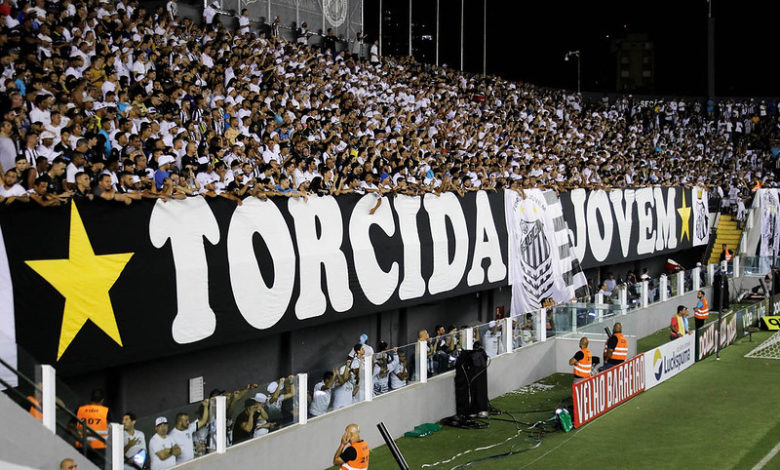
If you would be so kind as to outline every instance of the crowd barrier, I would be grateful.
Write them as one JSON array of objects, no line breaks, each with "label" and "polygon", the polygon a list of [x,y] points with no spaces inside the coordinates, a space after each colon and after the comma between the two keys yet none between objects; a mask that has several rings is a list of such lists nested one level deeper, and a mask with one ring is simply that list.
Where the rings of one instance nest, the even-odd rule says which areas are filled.
[{"label": "crowd barrier", "polygon": [[[616,301],[610,304],[579,302],[507,317],[453,331],[427,342],[423,341],[381,351],[363,359],[353,376],[358,392],[345,409],[374,400],[381,395],[391,395],[410,386],[419,386],[451,370],[459,349],[472,349],[474,342],[479,341],[491,357],[506,356],[514,351],[545,342],[549,337],[570,338],[595,332],[602,334],[606,322],[620,321],[631,325],[633,317],[642,316],[641,307],[653,306],[650,301],[672,300],[684,303],[683,296],[689,300],[696,289],[712,283],[712,270],[708,267],[703,271],[698,268],[673,275],[670,283],[663,277],[638,283],[639,298],[630,305],[631,299],[628,295],[615,295]],[[193,422],[206,416],[206,423],[194,437],[196,462],[203,456],[222,453],[235,442],[232,432],[235,422],[234,417],[243,410],[245,400],[250,398],[268,402],[278,389],[277,400],[288,401],[283,414],[268,418],[275,425],[260,428],[250,436],[253,440],[322,416],[312,416],[310,403],[313,398],[309,393],[315,380],[306,373],[285,376],[285,384],[249,384],[246,388],[228,393],[218,389],[208,396],[193,395],[193,403],[176,407],[138,418],[137,428],[143,431],[148,439],[154,434],[154,418],[165,415],[173,427],[178,413],[186,413]],[[627,366],[613,370],[608,377],[604,376],[604,393],[592,398],[582,393],[582,402],[587,399],[592,407],[597,398],[612,407],[672,376],[687,367],[687,358],[678,350],[679,341],[638,356]],[[385,364],[402,360],[408,375],[401,382],[384,388],[376,384]],[[733,314],[740,336],[746,330],[746,326],[766,313],[768,302],[744,308]],[[78,400],[57,380],[57,397],[66,397],[66,405],[75,410]],[[653,284],[666,287],[655,296],[643,295]],[[588,418],[575,421],[579,426],[606,410],[588,412]],[[329,407],[324,415],[336,414],[336,407]],[[122,435],[121,426],[117,425],[117,437]],[[659,311],[668,310],[669,305],[661,305]],[[604,302],[603,297],[597,294],[595,300]],[[549,374],[539,370],[540,378]],[[346,364],[334,364],[334,370]],[[652,378],[660,370],[661,378]],[[595,388],[586,393],[601,392]],[[634,376],[628,385],[624,381]],[[48,404],[43,403],[44,414]],[[669,285],[677,286],[673,291]]]},{"label": "crowd barrier", "polygon": [[[686,335],[633,357],[622,364],[599,373],[572,385],[574,427],[580,427],[619,405],[680,373],[694,364],[729,346],[737,339],[750,334],[749,327],[753,326],[769,312],[769,298],[757,303],[731,311],[723,313],[718,320],[707,323],[693,334]],[[774,297],[775,304],[780,300],[780,294]]]}]

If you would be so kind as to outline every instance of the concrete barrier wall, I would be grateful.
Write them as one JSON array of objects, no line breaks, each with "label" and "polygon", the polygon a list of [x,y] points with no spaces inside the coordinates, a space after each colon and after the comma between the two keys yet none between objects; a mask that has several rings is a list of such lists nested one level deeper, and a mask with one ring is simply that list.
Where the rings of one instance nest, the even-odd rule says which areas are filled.
[{"label": "concrete barrier wall", "polygon": [[[255,468],[260,457],[264,468],[289,467],[291,463],[297,468],[326,468],[330,463],[344,428],[352,422],[361,425],[361,436],[373,447],[384,444],[375,426],[382,420],[395,439],[418,424],[437,421],[455,414],[454,370],[429,379],[428,384],[413,384],[402,389],[377,397],[371,402],[361,403],[311,420],[304,426],[296,425],[228,449],[226,455],[210,455],[179,467],[183,469],[218,470],[225,468]],[[590,347],[595,355],[601,356],[606,339],[602,328],[621,321],[629,343],[629,356],[636,355],[638,338],[644,337],[669,326],[670,319],[679,303],[692,309],[696,302],[696,292],[690,292],[661,303],[611,318],[600,324],[590,326],[575,333],[527,346],[511,353],[492,358],[488,366],[488,392],[490,400],[494,398],[557,372],[572,373],[568,361],[578,349],[579,337],[586,335],[590,338]],[[703,288],[707,297],[711,297],[711,288]],[[305,443],[306,452],[301,452],[301,443]]]},{"label": "concrete barrier wall", "polygon": [[96,466],[89,461],[73,447],[55,435],[36,420],[26,411],[4,394],[0,393],[0,414],[2,425],[0,432],[0,468],[5,468],[4,461],[12,465],[16,465],[38,469],[59,469],[60,461],[66,458],[72,458],[76,463],[79,470],[97,470]]}]

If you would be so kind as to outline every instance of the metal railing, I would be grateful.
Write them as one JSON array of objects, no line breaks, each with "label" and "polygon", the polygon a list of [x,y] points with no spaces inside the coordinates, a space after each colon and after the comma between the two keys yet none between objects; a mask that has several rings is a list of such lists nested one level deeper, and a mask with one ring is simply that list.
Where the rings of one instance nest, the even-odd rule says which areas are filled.
[{"label": "metal railing", "polygon": [[[90,447],[87,441],[94,438],[106,446],[106,439],[97,432],[87,425],[86,421],[80,418],[59,400],[55,398],[53,406],[54,413],[58,410],[65,413],[75,426],[75,430],[59,422],[55,419],[46,419],[49,412],[45,406],[38,399],[27,396],[17,388],[0,377],[0,383],[12,397],[16,397],[15,402],[26,405],[22,407],[30,410],[34,409],[41,414],[42,419],[54,424],[54,429],[51,429],[51,425],[47,426],[56,434],[58,429],[71,438],[77,443],[76,448],[86,456]],[[44,390],[34,381],[9,364],[4,359],[0,358],[0,364],[33,389],[35,395],[44,397]]]}]

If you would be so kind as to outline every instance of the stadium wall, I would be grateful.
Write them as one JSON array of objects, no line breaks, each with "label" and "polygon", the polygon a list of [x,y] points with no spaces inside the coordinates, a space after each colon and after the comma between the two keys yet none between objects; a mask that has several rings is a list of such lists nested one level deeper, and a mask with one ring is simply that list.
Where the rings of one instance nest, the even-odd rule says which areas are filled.
[{"label": "stadium wall", "polygon": [[[220,470],[224,468],[255,468],[262,457],[263,468],[289,468],[294,454],[295,467],[310,469],[326,468],[331,460],[343,429],[350,423],[359,423],[362,437],[374,448],[384,444],[375,426],[379,421],[384,422],[393,437],[397,438],[417,424],[436,421],[455,414],[454,370],[432,378],[425,384],[413,384],[399,390],[376,397],[373,402],[359,403],[334,413],[311,419],[303,426],[295,425],[273,433],[267,436],[230,447],[224,456],[212,454],[176,468],[206,470]],[[491,399],[551,374],[555,366],[556,341],[533,344],[515,352],[490,359],[488,371],[488,392]],[[300,452],[301,445],[306,442],[306,452]]]},{"label": "stadium wall", "polygon": [[[60,461],[67,457],[74,459],[80,470],[94,470],[98,468],[64,440],[57,438],[37,420],[31,419],[30,414],[4,394],[0,393],[0,414],[3,424],[0,434],[0,468],[10,468],[5,464],[13,464],[30,468],[47,469],[58,469]],[[31,450],[34,443],[34,453]]]},{"label": "stadium wall", "polygon": [[445,299],[432,303],[376,313],[318,326],[300,329],[245,342],[225,345],[175,356],[110,369],[67,379],[68,385],[78,396],[87,398],[93,388],[100,387],[106,389],[112,409],[117,413],[130,410],[141,416],[180,406],[185,409],[188,402],[188,379],[203,376],[206,395],[214,388],[229,390],[242,388],[249,383],[266,383],[292,373],[308,372],[311,386],[317,382],[324,372],[342,363],[344,356],[363,332],[368,334],[371,345],[382,339],[392,345],[403,345],[415,342],[418,330],[425,328],[431,333],[435,324],[451,325],[476,324],[491,319],[496,306],[505,305],[508,311],[512,289],[504,287],[486,291]]},{"label": "stadium wall", "polygon": [[[361,436],[373,447],[384,444],[374,425],[383,420],[393,437],[397,438],[417,424],[436,421],[455,414],[454,371],[430,378],[427,384],[413,384],[402,389],[377,397],[371,402],[364,402],[311,420],[304,426],[295,425],[254,440],[231,447],[224,456],[211,454],[179,468],[186,469],[215,470],[256,466],[260,455],[263,459],[264,467],[289,466],[291,457],[294,453],[297,468],[325,468],[332,458],[341,430],[350,423],[358,423],[361,427]],[[557,372],[569,373],[568,359],[576,352],[578,338],[583,335],[591,337],[591,350],[600,355],[605,342],[603,327],[621,321],[629,338],[630,355],[636,355],[636,338],[646,336],[668,326],[672,311],[678,304],[691,305],[695,298],[695,291],[615,318],[611,322],[599,324],[592,332],[580,332],[569,337],[553,338],[545,342],[533,344],[509,354],[501,355],[491,359],[488,368],[488,394],[491,399]],[[301,442],[306,442],[307,453],[298,452]],[[711,295],[710,288],[704,288],[706,295]],[[595,338],[600,332],[602,339]]]}]

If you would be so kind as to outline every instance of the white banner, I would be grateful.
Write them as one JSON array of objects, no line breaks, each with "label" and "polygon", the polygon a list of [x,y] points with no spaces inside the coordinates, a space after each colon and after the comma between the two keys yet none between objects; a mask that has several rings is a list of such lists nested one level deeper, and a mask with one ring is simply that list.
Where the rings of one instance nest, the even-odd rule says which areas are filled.
[{"label": "white banner", "polygon": [[761,222],[760,256],[765,257],[777,255],[780,242],[780,217],[778,217],[780,209],[780,201],[778,198],[778,193],[776,189],[760,189],[758,193],[758,202],[760,206]]},{"label": "white banner", "polygon": [[693,201],[692,199],[693,223],[693,246],[705,245],[709,243],[709,224],[708,217],[709,213],[708,202],[708,193],[701,188],[695,187],[692,191]]},{"label": "white banner", "polygon": [[545,193],[537,189],[525,190],[525,198],[515,191],[505,190],[505,208],[508,237],[509,261],[509,282],[512,286],[512,314],[532,311],[540,308],[543,298],[552,297],[556,303],[569,302],[575,295],[575,290],[585,283],[584,277],[574,261],[559,201],[552,190]]},{"label": "white banner", "polygon": [[649,389],[670,378],[689,367],[695,363],[695,335],[691,334],[674,340],[654,349],[644,353],[645,361],[645,390]]}]

